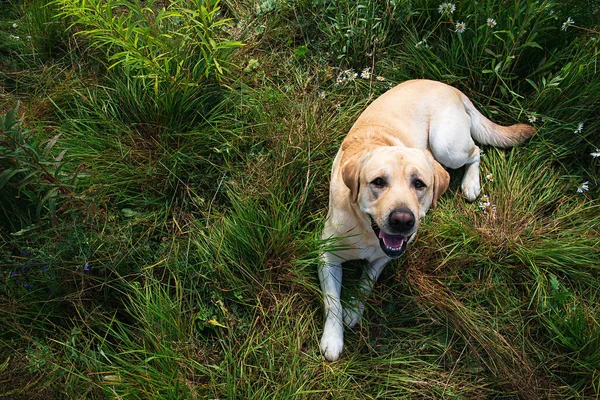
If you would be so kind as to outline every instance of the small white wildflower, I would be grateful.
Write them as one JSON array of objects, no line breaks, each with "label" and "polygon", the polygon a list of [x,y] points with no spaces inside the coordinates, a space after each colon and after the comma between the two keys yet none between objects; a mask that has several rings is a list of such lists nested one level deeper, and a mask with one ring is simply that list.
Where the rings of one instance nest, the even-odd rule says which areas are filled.
[{"label": "small white wildflower", "polygon": [[447,15],[453,14],[453,13],[456,9],[456,8],[455,4],[444,2],[445,3],[441,3],[438,8],[438,12],[441,14],[449,14]]},{"label": "small white wildflower", "polygon": [[578,125],[577,129],[573,132],[576,133],[581,133],[583,129],[584,125],[584,123],[583,122],[579,122]]},{"label": "small white wildflower", "polygon": [[425,39],[422,40],[416,43],[415,47],[418,48],[428,48],[429,46]]},{"label": "small white wildflower", "polygon": [[496,209],[496,205],[492,205],[490,201],[490,199],[487,195],[483,195],[480,200],[478,205],[481,211],[482,211],[487,215],[491,215],[495,218]]},{"label": "small white wildflower", "polygon": [[336,85],[341,85],[345,84],[349,81],[356,79],[357,75],[352,69],[348,69],[343,71],[339,73],[336,79]]},{"label": "small white wildflower", "polygon": [[21,38],[18,36],[14,35],[10,34],[12,35],[9,35],[9,39],[14,40],[18,40]]},{"label": "small white wildflower", "polygon": [[360,76],[363,79],[370,79],[371,77],[370,67],[366,67],[368,68],[363,69]]},{"label": "small white wildflower", "polygon": [[386,80],[385,77],[381,76],[376,76],[375,80],[376,79],[378,81],[382,82]]},{"label": "small white wildflower", "polygon": [[455,26],[455,32],[462,33],[466,30],[466,24],[463,22],[457,22]]},{"label": "small white wildflower", "polygon": [[584,181],[582,185],[577,188],[577,193],[584,193],[584,192],[589,190],[589,181]]},{"label": "small white wildflower", "polygon": [[487,18],[487,24],[490,28],[494,28],[497,24],[496,20],[492,18]]},{"label": "small white wildflower", "polygon": [[341,112],[341,108],[342,108],[341,104],[337,103],[339,104],[335,104],[333,107],[335,111],[340,112]]},{"label": "small white wildflower", "polygon": [[574,20],[570,17],[568,17],[566,21],[562,24],[561,30],[564,31],[566,31],[568,27],[574,24]]},{"label": "small white wildflower", "polygon": [[600,157],[600,149],[596,148],[596,151],[589,154],[594,158],[596,158]]},{"label": "small white wildflower", "polygon": [[321,100],[325,98],[326,96],[326,92],[322,90],[319,90],[317,93],[317,95],[318,99],[322,99]]},{"label": "small white wildflower", "polygon": [[494,181],[494,177],[493,174],[489,173],[491,174],[486,175],[485,179],[490,182],[493,182]]},{"label": "small white wildflower", "polygon": [[479,208],[483,210],[485,209],[491,205],[489,197],[486,195],[482,195],[482,196],[479,202]]},{"label": "small white wildflower", "polygon": [[373,53],[366,53],[366,57],[371,58],[373,55]]},{"label": "small white wildflower", "polygon": [[533,115],[531,115],[528,117],[528,121],[531,123],[535,123],[537,121],[537,117]]},{"label": "small white wildflower", "polygon": [[12,28],[16,28],[14,29],[18,28],[18,24],[17,23],[13,23],[12,26]]}]

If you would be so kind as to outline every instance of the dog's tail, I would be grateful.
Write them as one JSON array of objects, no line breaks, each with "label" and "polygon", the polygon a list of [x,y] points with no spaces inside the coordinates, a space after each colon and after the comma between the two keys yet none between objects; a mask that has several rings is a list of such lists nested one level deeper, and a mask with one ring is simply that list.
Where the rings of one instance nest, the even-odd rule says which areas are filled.
[{"label": "dog's tail", "polygon": [[504,148],[511,147],[524,141],[535,134],[535,128],[529,125],[523,124],[517,124],[506,127],[497,124],[489,120],[477,110],[468,97],[461,93],[462,101],[466,111],[471,119],[471,135],[478,143],[490,145],[497,147]]}]

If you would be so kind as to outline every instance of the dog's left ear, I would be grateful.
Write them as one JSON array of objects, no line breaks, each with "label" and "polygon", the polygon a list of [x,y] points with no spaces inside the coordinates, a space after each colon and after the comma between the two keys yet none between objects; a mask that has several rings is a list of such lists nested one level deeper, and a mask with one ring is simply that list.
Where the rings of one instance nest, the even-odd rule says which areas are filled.
[{"label": "dog's left ear", "polygon": [[440,163],[435,160],[430,153],[430,160],[433,167],[434,176],[433,195],[432,207],[435,208],[437,205],[437,201],[442,194],[448,189],[450,180],[450,175]]}]

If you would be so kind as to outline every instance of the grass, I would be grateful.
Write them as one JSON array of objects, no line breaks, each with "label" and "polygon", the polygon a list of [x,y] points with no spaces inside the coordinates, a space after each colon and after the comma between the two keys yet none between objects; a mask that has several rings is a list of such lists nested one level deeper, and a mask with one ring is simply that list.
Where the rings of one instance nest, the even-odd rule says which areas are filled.
[{"label": "grass", "polygon": [[[122,2],[32,0],[0,2],[0,324],[0,398],[598,398],[600,383],[600,253],[600,168],[592,154],[600,147],[597,3],[462,1],[453,12],[440,13],[435,2],[220,1]],[[321,295],[315,271],[323,245],[319,234],[327,209],[329,168],[340,142],[363,108],[392,85],[414,77],[440,80],[462,89],[487,116],[503,124],[532,121],[538,132],[527,144],[506,151],[486,147],[482,165],[484,199],[468,204],[459,194],[460,171],[452,171],[452,186],[426,218],[416,242],[405,257],[387,267],[368,302],[360,326],[347,332],[342,360],[327,364],[317,348],[322,326]],[[358,262],[345,266],[345,292],[351,292],[360,275]],[[467,24],[464,33],[455,32],[458,21]]]}]

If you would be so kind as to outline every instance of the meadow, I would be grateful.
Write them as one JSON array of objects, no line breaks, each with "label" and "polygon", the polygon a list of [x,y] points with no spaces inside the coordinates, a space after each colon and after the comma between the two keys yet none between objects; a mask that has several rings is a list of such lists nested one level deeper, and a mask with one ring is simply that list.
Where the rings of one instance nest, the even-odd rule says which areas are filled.
[{"label": "meadow", "polygon": [[[591,399],[600,397],[600,3],[595,0],[484,1],[364,0],[0,0],[0,399],[280,399],[284,398],[403,399]],[[320,248],[336,245],[319,239],[327,208],[330,167],[338,147],[355,119],[373,99],[401,81],[418,78],[435,79],[460,88],[487,117],[501,124],[531,123],[538,133],[525,144],[506,151],[484,146],[481,198],[470,204],[460,194],[461,170],[451,171],[451,186],[424,221],[417,240],[403,257],[387,267],[369,299],[361,325],[347,330],[342,360],[328,364],[318,351],[323,319],[322,298],[316,274]],[[360,276],[360,262],[345,266],[344,296],[350,296]]]}]

